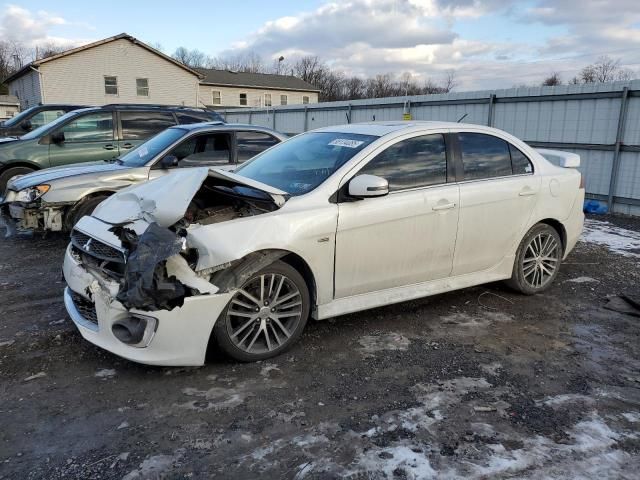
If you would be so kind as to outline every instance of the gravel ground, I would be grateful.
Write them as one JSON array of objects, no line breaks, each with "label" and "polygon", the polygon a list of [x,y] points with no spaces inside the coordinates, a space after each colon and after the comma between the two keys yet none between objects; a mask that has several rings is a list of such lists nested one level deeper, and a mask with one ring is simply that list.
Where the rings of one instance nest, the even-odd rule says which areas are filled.
[{"label": "gravel ground", "polygon": [[289,353],[265,362],[241,365],[219,357],[202,368],[153,368],[130,363],[84,342],[66,315],[61,298],[61,265],[66,237],[0,240],[0,479],[257,478],[339,478],[362,479],[463,478],[637,478],[640,461],[640,319],[604,309],[608,296],[623,293],[640,294],[640,220],[599,217],[589,220],[585,238],[567,259],[554,286],[541,296],[523,297],[496,283],[309,324],[300,342]]}]

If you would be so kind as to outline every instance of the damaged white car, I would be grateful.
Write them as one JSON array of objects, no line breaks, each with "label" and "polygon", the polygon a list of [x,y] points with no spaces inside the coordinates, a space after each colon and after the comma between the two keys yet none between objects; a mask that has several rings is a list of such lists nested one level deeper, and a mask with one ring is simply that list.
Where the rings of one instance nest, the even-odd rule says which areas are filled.
[{"label": "damaged white car", "polygon": [[240,361],[262,360],[285,351],[299,338],[308,318],[321,319],[503,279],[525,295],[544,291],[557,276],[561,261],[572,250],[582,230],[584,189],[577,155],[554,151],[541,152],[559,165],[552,164],[542,154],[505,132],[482,126],[435,122],[388,122],[329,127],[299,135],[255,157],[232,173],[208,168],[185,169],[114,194],[76,224],[64,261],[65,305],[84,338],[120,356],[143,363],[162,365],[202,365],[209,348],[218,348]]}]

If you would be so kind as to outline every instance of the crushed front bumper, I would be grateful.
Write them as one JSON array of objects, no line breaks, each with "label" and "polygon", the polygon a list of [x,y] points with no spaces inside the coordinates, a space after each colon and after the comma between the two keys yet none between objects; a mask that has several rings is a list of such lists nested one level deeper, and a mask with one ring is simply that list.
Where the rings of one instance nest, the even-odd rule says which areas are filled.
[{"label": "crushed front bumper", "polygon": [[40,203],[35,203],[26,204],[19,202],[9,202],[3,203],[0,199],[0,216],[9,229],[10,226],[13,231],[20,230],[49,231],[59,231],[63,230],[63,221],[64,207],[60,206],[44,206]]},{"label": "crushed front bumper", "polygon": [[[63,271],[68,286],[65,290],[64,298],[66,309],[83,337],[94,344],[121,357],[144,364],[170,366],[198,366],[204,364],[209,340],[214,324],[230,300],[233,293],[226,293],[186,297],[182,306],[171,310],[147,311],[126,308],[115,299],[119,286],[117,282],[97,272],[89,271],[74,254],[71,245],[66,250]],[[114,323],[127,319],[127,317],[139,317],[155,320],[146,324],[155,330],[144,333],[145,342],[138,346],[129,345],[119,340],[113,332]]]}]

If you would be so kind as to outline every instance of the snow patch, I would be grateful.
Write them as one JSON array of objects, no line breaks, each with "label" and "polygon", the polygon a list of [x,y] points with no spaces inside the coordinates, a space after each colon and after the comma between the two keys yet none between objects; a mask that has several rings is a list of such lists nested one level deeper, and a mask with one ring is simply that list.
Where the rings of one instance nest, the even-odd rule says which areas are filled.
[{"label": "snow patch", "polygon": [[[410,445],[397,445],[392,447],[370,449],[356,460],[356,467],[351,473],[357,478],[379,478],[379,473],[384,473],[384,478],[390,479],[399,477],[398,473],[403,471],[404,475],[400,478],[412,479],[429,479],[437,477],[437,473],[432,467],[429,460],[423,452],[415,452]],[[370,473],[374,475],[371,477],[364,477],[361,475]]]},{"label": "snow patch", "polygon": [[640,232],[637,232],[619,227],[605,221],[586,219],[584,224],[584,228],[581,240],[588,243],[593,243],[606,246],[610,251],[624,256],[640,258]]},{"label": "snow patch", "polygon": [[148,457],[140,464],[138,468],[132,471],[123,477],[122,480],[132,480],[154,478],[159,478],[177,461],[183,456],[184,452],[181,448],[172,455],[168,455],[162,454]]},{"label": "snow patch", "polygon": [[360,350],[364,355],[369,355],[379,351],[392,350],[399,350],[406,351],[410,344],[410,340],[404,336],[398,333],[391,332],[379,335],[368,335],[360,338],[359,342],[362,347]]},{"label": "snow patch", "polygon": [[565,282],[578,283],[599,283],[599,281],[593,278],[585,276],[580,276],[582,277],[578,277],[571,279],[570,279]]},{"label": "snow patch", "polygon": [[115,376],[117,370],[113,369],[101,369],[94,374],[95,377],[100,378],[109,378]]},{"label": "snow patch", "polygon": [[629,412],[625,413],[622,413],[622,416],[628,421],[632,423],[635,423],[640,422],[640,412]]}]

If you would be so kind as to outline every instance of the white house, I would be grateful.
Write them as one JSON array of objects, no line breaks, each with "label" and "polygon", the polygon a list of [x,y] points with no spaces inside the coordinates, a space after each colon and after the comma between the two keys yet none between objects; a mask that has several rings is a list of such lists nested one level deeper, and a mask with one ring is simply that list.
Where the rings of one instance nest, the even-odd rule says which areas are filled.
[{"label": "white house", "polygon": [[17,97],[10,95],[0,95],[0,120],[5,120],[11,118],[17,114],[20,110],[20,104]]},{"label": "white house", "polygon": [[205,77],[200,80],[199,95],[202,104],[214,108],[237,107],[265,107],[283,105],[317,103],[319,90],[312,85],[294,76],[256,73],[236,72],[224,70],[197,69]]},{"label": "white house", "polygon": [[194,70],[131,36],[124,33],[45,58],[36,60],[20,69],[5,80],[10,94],[18,97],[22,109],[38,104],[51,103],[66,103],[90,105],[100,105],[116,103],[144,103],[220,107],[244,107],[301,103],[316,103],[318,99],[318,89],[294,76],[240,73],[221,70]]}]

